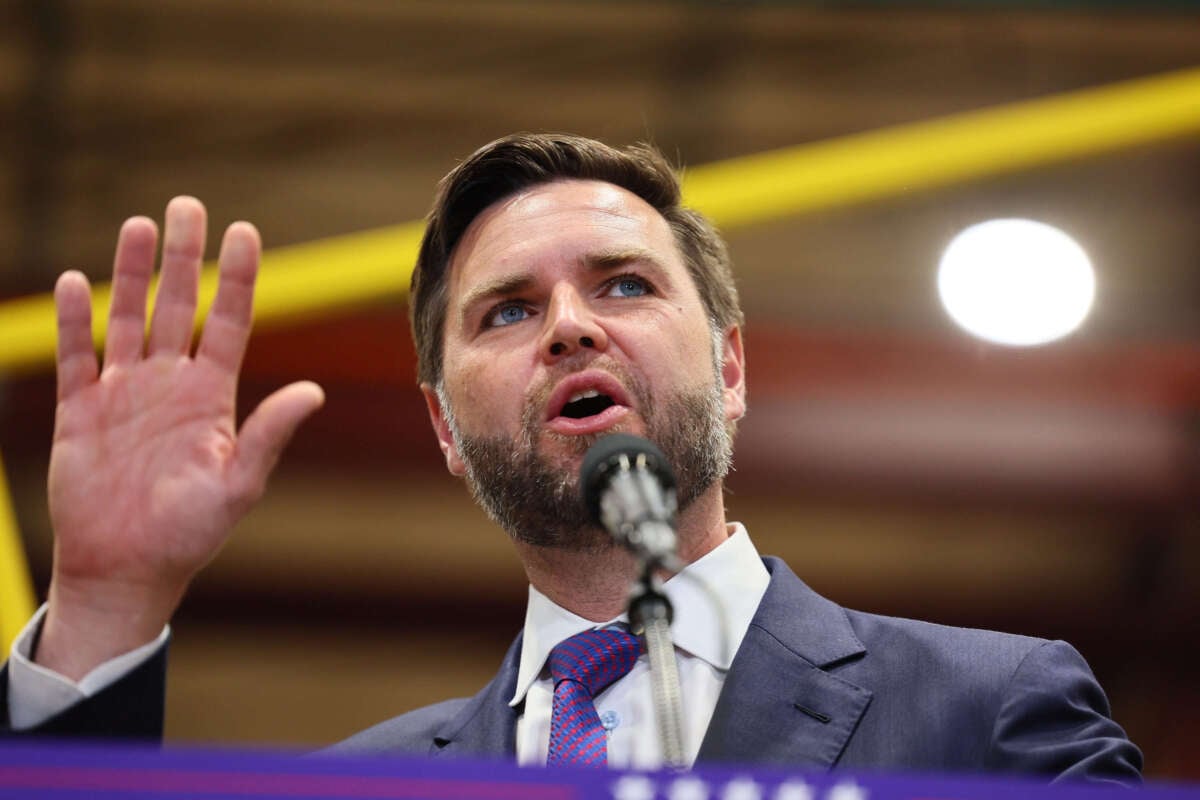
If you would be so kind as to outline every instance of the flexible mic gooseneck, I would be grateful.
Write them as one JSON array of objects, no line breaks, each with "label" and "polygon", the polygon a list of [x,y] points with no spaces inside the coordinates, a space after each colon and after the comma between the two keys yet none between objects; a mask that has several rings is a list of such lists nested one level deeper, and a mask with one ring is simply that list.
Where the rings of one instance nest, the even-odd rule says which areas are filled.
[{"label": "flexible mic gooseneck", "polygon": [[629,549],[644,563],[673,570],[677,569],[675,518],[677,504],[674,474],[664,454],[650,440],[627,434],[613,434],[601,438],[586,453],[581,466],[580,481],[583,499],[593,519],[601,525],[621,544]]}]

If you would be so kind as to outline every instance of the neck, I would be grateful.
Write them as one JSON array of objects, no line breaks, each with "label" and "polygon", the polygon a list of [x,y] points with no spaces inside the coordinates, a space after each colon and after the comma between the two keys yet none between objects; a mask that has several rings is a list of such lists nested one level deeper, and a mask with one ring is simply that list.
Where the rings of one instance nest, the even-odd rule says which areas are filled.
[{"label": "neck", "polygon": [[[530,583],[558,605],[588,620],[603,623],[625,612],[632,583],[637,576],[636,561],[625,549],[615,544],[598,552],[581,552],[542,547],[517,542],[517,549]],[[700,496],[678,517],[679,557],[686,563],[691,563],[709,552],[729,536],[724,517],[722,488],[719,482]]]}]

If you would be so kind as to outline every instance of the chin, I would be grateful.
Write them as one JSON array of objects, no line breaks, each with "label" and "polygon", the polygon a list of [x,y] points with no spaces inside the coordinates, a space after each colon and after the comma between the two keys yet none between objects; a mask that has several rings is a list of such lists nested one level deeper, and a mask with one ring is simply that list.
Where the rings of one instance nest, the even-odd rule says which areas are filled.
[{"label": "chin", "polygon": [[590,447],[603,436],[614,431],[605,431],[597,433],[577,435],[566,435],[550,432],[546,433],[542,445],[539,449],[539,455],[549,462],[553,463],[568,460],[578,467],[578,462]]}]

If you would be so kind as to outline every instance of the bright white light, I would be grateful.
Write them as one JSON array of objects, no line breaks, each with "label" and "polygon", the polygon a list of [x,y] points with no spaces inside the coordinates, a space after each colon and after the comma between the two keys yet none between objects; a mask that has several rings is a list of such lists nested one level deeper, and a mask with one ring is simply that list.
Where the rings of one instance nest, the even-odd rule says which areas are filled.
[{"label": "bright white light", "polygon": [[1055,227],[1026,219],[997,219],[974,225],[960,232],[946,249],[939,266],[938,291],[948,314],[963,328],[981,338],[1001,344],[1023,346],[1042,344],[1065,336],[1076,329],[1086,317],[1094,300],[1095,276],[1086,252],[1068,235]]}]

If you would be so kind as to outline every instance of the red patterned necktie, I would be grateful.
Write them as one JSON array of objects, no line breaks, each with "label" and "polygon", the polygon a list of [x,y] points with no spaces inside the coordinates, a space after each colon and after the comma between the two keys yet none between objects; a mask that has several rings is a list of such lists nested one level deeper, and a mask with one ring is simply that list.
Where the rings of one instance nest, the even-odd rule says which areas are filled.
[{"label": "red patterned necktie", "polygon": [[593,698],[614,682],[628,673],[640,655],[641,645],[637,637],[622,629],[587,630],[558,644],[550,653],[549,668],[555,684],[547,765],[572,764],[576,765],[605,766],[607,762],[606,733],[593,703]]}]

